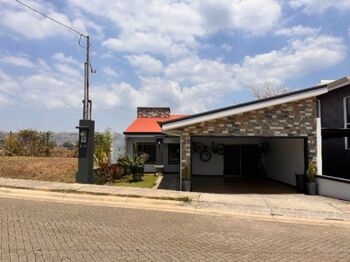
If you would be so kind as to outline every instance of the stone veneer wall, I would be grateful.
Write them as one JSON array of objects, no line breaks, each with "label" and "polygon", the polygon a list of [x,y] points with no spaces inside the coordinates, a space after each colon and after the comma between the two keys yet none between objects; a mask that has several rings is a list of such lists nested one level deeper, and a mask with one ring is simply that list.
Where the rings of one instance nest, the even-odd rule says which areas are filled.
[{"label": "stone veneer wall", "polygon": [[190,142],[192,136],[274,136],[297,137],[304,136],[308,138],[308,158],[313,161],[316,168],[316,99],[312,98],[279,105],[235,115],[200,123],[177,129],[181,133],[182,155],[181,166],[188,165],[190,168],[191,148]]},{"label": "stone veneer wall", "polygon": [[170,113],[170,108],[168,107],[137,107],[137,117],[140,118],[145,117],[143,118],[152,117],[169,117]]}]

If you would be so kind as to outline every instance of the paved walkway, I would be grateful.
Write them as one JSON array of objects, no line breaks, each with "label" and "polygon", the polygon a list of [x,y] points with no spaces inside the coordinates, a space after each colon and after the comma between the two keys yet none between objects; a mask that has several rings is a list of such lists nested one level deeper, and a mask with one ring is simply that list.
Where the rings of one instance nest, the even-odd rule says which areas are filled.
[{"label": "paved walkway", "polygon": [[[235,214],[254,216],[279,217],[294,218],[350,221],[350,202],[319,196],[308,196],[301,194],[275,194],[271,195],[267,194],[218,194],[187,192],[183,192],[167,190],[133,188],[109,186],[78,184],[70,184],[28,180],[0,178],[1,193],[7,192],[5,187],[51,191],[55,191],[71,193],[82,193],[115,196],[129,198],[164,199],[183,200],[186,198],[192,199],[191,203],[183,203],[184,207],[188,210],[199,212],[205,212]],[[167,203],[172,202],[178,207],[180,201],[168,201]],[[80,194],[78,198],[84,198],[84,194]]]},{"label": "paved walkway", "polygon": [[164,212],[152,210],[87,205],[7,198],[0,197],[0,261],[7,261],[159,261],[278,261],[322,261],[333,262],[350,260],[350,225],[335,223],[328,225],[324,224],[266,221],[257,219],[222,216],[187,214],[179,212]]},{"label": "paved walkway", "polygon": [[158,189],[173,190],[179,190],[179,174],[163,174],[162,178],[161,176],[161,181],[158,187]]}]

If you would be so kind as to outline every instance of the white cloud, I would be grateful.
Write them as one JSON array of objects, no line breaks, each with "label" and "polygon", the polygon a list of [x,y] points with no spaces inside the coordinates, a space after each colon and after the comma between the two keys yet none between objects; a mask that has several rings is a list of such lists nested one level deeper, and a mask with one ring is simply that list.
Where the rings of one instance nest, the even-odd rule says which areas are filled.
[{"label": "white cloud", "polygon": [[350,1],[348,0],[338,0],[334,1],[324,0],[290,0],[290,5],[294,8],[300,8],[306,13],[321,13],[327,10],[328,9],[332,8],[340,10],[349,10],[350,8]]},{"label": "white cloud", "polygon": [[[28,39],[42,39],[53,36],[58,35],[71,36],[72,34],[64,28],[42,16],[34,12],[14,1],[0,0],[1,5],[0,14],[1,18],[0,22],[0,26],[8,29]],[[74,18],[69,18],[67,15],[57,11],[54,4],[49,3],[48,1],[38,0],[30,0],[25,2],[38,10],[59,21],[83,33],[85,33],[91,30],[97,34],[102,34],[102,28],[85,18],[80,13],[76,13]]]},{"label": "white cloud", "polygon": [[68,63],[76,66],[82,66],[83,63],[82,62],[78,62],[77,60],[70,56],[66,56],[66,55],[60,52],[59,53],[55,53],[53,56],[53,59],[58,62],[64,63]]},{"label": "white cloud", "polygon": [[170,36],[157,33],[132,32],[134,33],[126,33],[122,34],[119,38],[110,38],[103,42],[102,45],[116,51],[120,51],[136,53],[142,54],[143,53],[163,54],[174,55],[183,55],[189,52],[187,48],[184,44],[174,42]]},{"label": "white cloud", "polygon": [[216,31],[227,29],[236,29],[255,34],[263,34],[271,29],[281,17],[281,7],[278,1],[272,0],[259,1],[253,0],[247,0],[243,1],[237,0],[232,1],[224,0],[211,0],[209,1],[198,1],[199,9],[203,16],[207,26],[213,30]]},{"label": "white cloud", "polygon": [[132,56],[127,56],[129,63],[143,73],[147,73],[152,74],[162,72],[163,68],[163,65],[161,61],[154,58],[148,55],[130,55]]},{"label": "white cloud", "polygon": [[276,31],[275,34],[276,35],[282,35],[290,37],[297,36],[308,36],[317,34],[322,30],[319,28],[314,28],[301,25],[297,25],[292,27],[282,28]]},{"label": "white cloud", "polygon": [[28,59],[26,55],[20,55],[22,54],[14,56],[15,55],[4,55],[0,56],[0,62],[10,64],[15,66],[31,68],[32,67],[34,67],[34,64]]},{"label": "white cloud", "polygon": [[119,76],[118,72],[114,70],[110,67],[108,66],[106,66],[102,68],[102,72],[108,76],[111,77],[117,77]]},{"label": "white cloud", "polygon": [[178,1],[164,0],[160,1],[150,0],[112,1],[105,1],[91,0],[87,6],[85,1],[79,0],[71,0],[70,3],[74,8],[78,8],[94,15],[109,19],[118,30],[118,35],[111,37],[102,44],[112,50],[125,52],[161,54],[174,57],[181,56],[186,56],[198,47],[198,39],[223,30],[238,30],[254,34],[264,34],[276,25],[281,16],[281,7],[278,0],[269,0],[261,1],[247,0],[243,1],[237,0],[204,1],[198,0],[188,0]]},{"label": "white cloud", "polygon": [[257,55],[252,57],[250,56],[245,57],[242,65],[234,65],[234,72],[243,84],[248,85],[255,84],[267,80],[271,82],[280,83],[286,80],[303,76],[309,73],[331,67],[340,62],[345,58],[345,46],[341,38],[323,35],[318,36],[312,36],[302,40],[299,39],[291,41],[288,46],[279,50],[275,50],[267,53]]}]

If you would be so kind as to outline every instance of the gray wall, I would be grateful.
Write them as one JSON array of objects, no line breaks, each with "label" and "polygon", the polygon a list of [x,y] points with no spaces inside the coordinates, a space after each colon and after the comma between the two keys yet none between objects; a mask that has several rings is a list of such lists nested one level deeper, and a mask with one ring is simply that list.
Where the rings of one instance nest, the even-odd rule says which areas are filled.
[{"label": "gray wall", "polygon": [[[332,176],[350,179],[350,172],[347,171],[350,170],[350,150],[345,150],[345,138],[334,138],[330,139],[322,139],[322,159],[323,169],[322,167],[323,175]],[[321,124],[322,128],[344,128],[344,97],[350,97],[350,85],[332,91],[317,98],[321,101]]]},{"label": "gray wall", "polygon": [[333,181],[325,178],[319,177],[317,178],[318,190],[318,194],[321,195],[350,201],[350,184],[348,183],[343,182],[339,181]]},{"label": "gray wall", "polygon": [[289,138],[287,139],[283,139],[278,138],[278,139],[268,139],[269,149],[266,155],[266,159],[267,175],[272,178],[278,181],[291,185],[296,186],[295,173],[303,174],[305,166],[304,153],[304,139],[294,139]]}]

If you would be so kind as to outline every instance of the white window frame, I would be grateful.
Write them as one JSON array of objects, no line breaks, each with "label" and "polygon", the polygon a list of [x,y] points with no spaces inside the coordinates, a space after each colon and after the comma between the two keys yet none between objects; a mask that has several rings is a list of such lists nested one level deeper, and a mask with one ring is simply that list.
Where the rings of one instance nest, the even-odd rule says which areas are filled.
[{"label": "white window frame", "polygon": [[[350,96],[346,97],[344,97],[344,128],[349,128],[350,130],[350,122],[347,122],[347,113],[348,115],[347,108],[347,100],[349,100],[350,102]],[[350,150],[350,142],[346,136],[345,139],[345,150]]]}]

